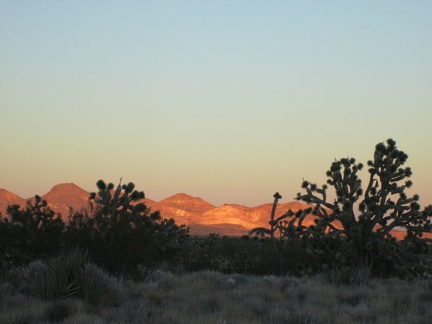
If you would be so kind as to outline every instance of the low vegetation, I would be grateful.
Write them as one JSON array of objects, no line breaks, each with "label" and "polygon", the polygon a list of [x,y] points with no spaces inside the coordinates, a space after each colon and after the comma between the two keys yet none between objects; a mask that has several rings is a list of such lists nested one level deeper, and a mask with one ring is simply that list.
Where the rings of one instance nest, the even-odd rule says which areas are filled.
[{"label": "low vegetation", "polygon": [[[428,323],[432,321],[432,312],[429,306],[432,299],[432,258],[431,241],[422,235],[430,229],[431,206],[421,210],[417,202],[419,196],[407,197],[404,190],[412,185],[409,168],[402,168],[408,156],[397,149],[394,141],[388,140],[387,145],[380,143],[375,148],[374,160],[369,162],[369,183],[364,191],[357,174],[364,166],[349,158],[335,161],[328,172],[328,184],[321,187],[307,181],[303,182],[304,193],[297,197],[312,207],[293,214],[291,210],[275,219],[275,211],[280,195],[276,193],[268,228],[258,228],[243,237],[231,238],[214,234],[204,237],[190,237],[188,229],[171,219],[163,219],[159,212],[150,210],[141,201],[145,193],[136,190],[133,183],[114,185],[101,180],[97,182],[98,193],[90,193],[88,210],[78,212],[71,210],[68,223],[64,223],[39,196],[22,208],[16,205],[9,206],[5,217],[0,215],[0,323],[49,322],[74,323],[78,322],[227,323],[403,323],[407,322]],[[401,241],[392,236],[393,228],[405,228],[407,235]],[[326,199],[329,185],[335,190],[336,198],[332,203]],[[311,216],[315,218],[315,225],[304,226],[302,221]]]},{"label": "low vegetation", "polygon": [[[175,273],[156,270],[148,273],[145,279],[139,282],[133,281],[118,281],[93,267],[90,271],[92,280],[90,292],[94,295],[79,294],[55,299],[43,299],[31,289],[17,285],[17,279],[5,281],[0,285],[0,322],[5,323],[48,322],[71,323],[269,323],[430,323],[432,319],[432,310],[430,306],[432,299],[431,281],[426,279],[407,281],[399,279],[371,279],[363,275],[351,274],[358,280],[348,285],[337,275],[322,274],[310,278],[287,276],[282,277],[270,276],[253,276],[237,274],[228,275],[212,271],[202,271],[191,273]],[[35,265],[30,265],[19,274],[25,279],[35,270]],[[10,276],[17,276],[16,272]]]}]

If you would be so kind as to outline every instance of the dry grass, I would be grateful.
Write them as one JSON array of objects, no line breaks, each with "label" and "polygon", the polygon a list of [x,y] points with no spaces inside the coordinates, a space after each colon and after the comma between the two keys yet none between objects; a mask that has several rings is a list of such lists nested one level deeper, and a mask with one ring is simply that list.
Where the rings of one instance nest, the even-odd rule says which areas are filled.
[{"label": "dry grass", "polygon": [[[359,284],[347,286],[331,284],[322,276],[310,278],[280,277],[257,277],[241,275],[226,275],[209,271],[178,275],[169,272],[155,271],[142,282],[127,281],[119,284],[122,297],[114,302],[103,301],[97,309],[85,300],[72,298],[50,301],[22,294],[5,283],[0,286],[0,323],[24,323],[28,322],[47,323],[54,322],[67,323],[255,323],[432,323],[432,280],[419,280],[411,282],[394,279],[369,281],[365,284]],[[117,298],[107,295],[101,298]]]}]

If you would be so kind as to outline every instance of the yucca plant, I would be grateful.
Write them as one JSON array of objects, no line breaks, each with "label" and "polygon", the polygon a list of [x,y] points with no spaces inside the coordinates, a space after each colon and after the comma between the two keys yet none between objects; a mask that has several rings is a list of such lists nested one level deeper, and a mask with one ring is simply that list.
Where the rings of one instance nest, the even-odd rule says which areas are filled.
[{"label": "yucca plant", "polygon": [[39,260],[31,263],[23,269],[24,291],[34,296],[45,300],[62,299],[66,299],[78,296],[80,290],[81,272],[88,260],[86,252],[81,250],[74,250],[62,254],[56,258],[45,262]]}]

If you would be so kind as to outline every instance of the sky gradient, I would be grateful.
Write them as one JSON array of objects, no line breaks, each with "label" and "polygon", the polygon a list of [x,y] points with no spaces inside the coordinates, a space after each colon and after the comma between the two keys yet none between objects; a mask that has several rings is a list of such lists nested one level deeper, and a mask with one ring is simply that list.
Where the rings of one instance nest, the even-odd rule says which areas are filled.
[{"label": "sky gradient", "polygon": [[0,186],[24,198],[45,193],[56,183],[73,182],[86,190],[95,191],[97,179],[117,183],[121,176],[124,182],[131,181],[151,199],[160,200],[181,191],[216,204],[235,203],[251,206],[273,201],[272,195],[279,190],[285,202],[293,200],[304,178],[322,185],[326,180],[325,173],[333,160],[349,156],[365,163],[372,158],[375,144],[394,138],[398,147],[409,155],[407,165],[413,169],[411,194],[419,193],[422,205],[432,203],[432,148],[432,1],[72,1],[0,1]]}]

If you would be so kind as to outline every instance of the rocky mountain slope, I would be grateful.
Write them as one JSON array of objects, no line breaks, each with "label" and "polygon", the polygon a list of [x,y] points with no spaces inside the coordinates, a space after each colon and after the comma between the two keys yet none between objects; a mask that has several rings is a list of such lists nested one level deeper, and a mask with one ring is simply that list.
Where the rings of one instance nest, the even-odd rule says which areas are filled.
[{"label": "rocky mountain slope", "polygon": [[0,213],[5,216],[6,212],[7,206],[16,204],[21,206],[25,206],[26,200],[20,197],[15,194],[10,192],[5,189],[1,188],[3,189],[0,189]]}]

